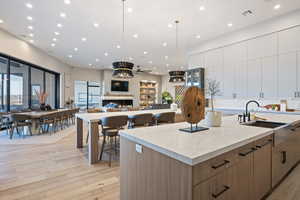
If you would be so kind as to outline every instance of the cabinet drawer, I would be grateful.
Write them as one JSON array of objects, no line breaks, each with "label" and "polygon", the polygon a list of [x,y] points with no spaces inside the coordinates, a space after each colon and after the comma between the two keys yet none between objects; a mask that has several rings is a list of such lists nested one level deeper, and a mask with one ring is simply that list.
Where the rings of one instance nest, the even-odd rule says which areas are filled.
[{"label": "cabinet drawer", "polygon": [[235,199],[234,184],[235,183],[234,179],[235,177],[233,167],[231,167],[224,170],[220,173],[215,176],[212,177],[206,181],[198,185],[193,188],[193,200],[214,200],[218,199],[227,200],[233,200]]},{"label": "cabinet drawer", "polygon": [[236,152],[235,150],[221,155],[215,158],[209,160],[203,163],[201,163],[193,167],[193,185],[199,184],[201,182],[213,176],[227,168],[231,166],[237,161],[237,157],[238,157]]},{"label": "cabinet drawer", "polygon": [[255,148],[262,148],[267,145],[271,143],[272,145],[273,141],[273,135],[271,135],[266,137],[265,137],[259,140],[255,141]]},{"label": "cabinet drawer", "polygon": [[246,145],[242,147],[241,147],[237,150],[238,160],[238,162],[242,161],[242,160],[247,158],[253,154],[255,150],[256,150],[255,145],[254,143],[250,143]]}]

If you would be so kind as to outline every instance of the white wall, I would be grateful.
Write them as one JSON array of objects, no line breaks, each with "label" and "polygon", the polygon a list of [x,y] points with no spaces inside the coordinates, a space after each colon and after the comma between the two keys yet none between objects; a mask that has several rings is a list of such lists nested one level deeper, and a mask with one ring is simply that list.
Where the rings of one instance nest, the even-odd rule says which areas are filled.
[{"label": "white wall", "polygon": [[252,99],[256,99],[266,103],[279,103],[279,99],[288,99],[296,108],[298,105],[299,97],[295,97],[295,93],[300,92],[300,11],[258,24],[231,34],[225,35],[214,40],[206,42],[189,52],[189,68],[202,67],[206,68],[205,76],[209,79],[217,79],[221,84],[222,96],[218,98],[217,105],[221,107],[239,107],[244,104],[245,100]]},{"label": "white wall", "polygon": [[140,86],[139,84],[141,80],[143,80],[156,81],[158,85],[157,91],[158,97],[157,99],[159,104],[161,101],[161,91],[162,91],[161,87],[162,85],[161,76],[156,75],[144,74],[139,74],[134,76],[134,78],[130,79],[128,79],[129,83],[129,92],[111,92],[111,80],[118,80],[112,77],[112,70],[104,70],[103,75],[103,94],[109,93],[116,94],[120,94],[120,95],[124,94],[128,94],[133,95],[134,98],[133,101],[134,106],[138,106],[139,104],[140,90]]}]

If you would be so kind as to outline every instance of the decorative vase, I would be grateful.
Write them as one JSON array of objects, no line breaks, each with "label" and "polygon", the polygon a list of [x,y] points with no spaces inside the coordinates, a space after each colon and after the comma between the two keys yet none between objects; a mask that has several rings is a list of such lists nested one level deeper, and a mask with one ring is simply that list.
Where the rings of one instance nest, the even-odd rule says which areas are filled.
[{"label": "decorative vase", "polygon": [[179,106],[175,103],[172,103],[171,106],[170,106],[172,111],[177,111],[178,107]]},{"label": "decorative vase", "polygon": [[207,111],[205,118],[206,125],[209,127],[220,127],[222,123],[222,112],[214,111]]},{"label": "decorative vase", "polygon": [[46,108],[45,104],[40,104],[40,110],[45,111],[46,109]]}]

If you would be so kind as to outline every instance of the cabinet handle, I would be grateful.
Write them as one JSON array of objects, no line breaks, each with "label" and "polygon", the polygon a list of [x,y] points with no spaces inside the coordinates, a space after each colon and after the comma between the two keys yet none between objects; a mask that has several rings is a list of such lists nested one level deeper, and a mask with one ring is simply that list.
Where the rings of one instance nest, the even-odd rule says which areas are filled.
[{"label": "cabinet handle", "polygon": [[244,157],[258,149],[254,148],[251,148],[248,152],[243,153],[239,153],[239,155]]},{"label": "cabinet handle", "polygon": [[213,165],[212,167],[213,169],[217,169],[231,162],[227,160],[223,160],[225,161],[218,165]]},{"label": "cabinet handle", "polygon": [[287,163],[286,162],[287,155],[286,157],[287,152],[285,151],[280,152],[282,153],[282,159],[281,163],[283,164]]},{"label": "cabinet handle", "polygon": [[225,185],[224,184],[224,189],[218,193],[216,194],[212,194],[212,197],[216,199],[217,198],[227,191],[228,189],[229,191],[230,187]]},{"label": "cabinet handle", "polygon": [[271,139],[269,140],[263,144],[259,145],[256,145],[257,148],[261,148],[271,143],[273,141]]}]

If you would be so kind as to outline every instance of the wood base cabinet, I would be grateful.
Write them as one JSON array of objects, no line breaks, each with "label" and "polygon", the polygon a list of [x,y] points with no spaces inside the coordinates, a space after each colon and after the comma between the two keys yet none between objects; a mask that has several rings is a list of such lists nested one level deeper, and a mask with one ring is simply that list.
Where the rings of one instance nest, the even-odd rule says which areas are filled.
[{"label": "wood base cabinet", "polygon": [[259,200],[267,194],[271,189],[271,165],[272,137],[270,136],[226,153],[194,166],[188,165],[143,146],[140,153],[136,152],[136,144],[122,137],[121,138],[121,154],[120,158],[121,168],[121,200]]}]

